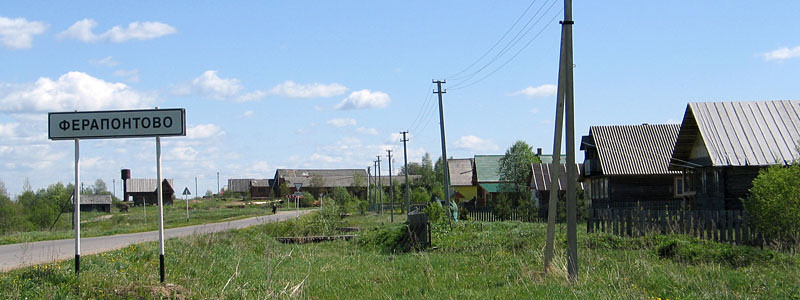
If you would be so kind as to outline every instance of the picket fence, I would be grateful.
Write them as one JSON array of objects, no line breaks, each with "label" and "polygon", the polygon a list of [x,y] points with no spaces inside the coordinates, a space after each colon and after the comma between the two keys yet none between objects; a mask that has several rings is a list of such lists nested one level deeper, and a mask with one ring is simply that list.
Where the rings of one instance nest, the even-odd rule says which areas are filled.
[{"label": "picket fence", "polygon": [[739,210],[689,210],[645,209],[594,208],[589,210],[589,218],[587,224],[587,232],[603,232],[623,236],[641,236],[649,233],[672,234],[684,234],[708,240],[738,244],[751,243],[762,237],[748,225],[746,212]]}]

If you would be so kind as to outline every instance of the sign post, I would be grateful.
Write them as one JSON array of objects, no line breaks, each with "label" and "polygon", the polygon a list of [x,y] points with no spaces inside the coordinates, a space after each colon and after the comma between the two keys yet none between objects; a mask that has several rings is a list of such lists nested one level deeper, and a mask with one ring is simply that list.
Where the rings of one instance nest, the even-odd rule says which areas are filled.
[{"label": "sign post", "polygon": [[75,140],[75,210],[74,214],[75,230],[75,272],[79,274],[80,264],[80,164],[79,139],[102,139],[125,138],[156,137],[157,175],[157,186],[159,213],[160,267],[160,277],[162,284],[165,280],[164,251],[162,174],[161,165],[161,153],[160,136],[186,136],[185,108],[171,109],[160,109],[156,108],[149,110],[131,110],[72,112],[52,112],[48,114],[48,137],[52,140]]},{"label": "sign post", "polygon": [[296,206],[296,210],[299,210],[299,200],[302,196],[302,193],[300,192],[301,186],[302,188],[302,183],[295,183],[296,190],[295,197]]},{"label": "sign post", "polygon": [[183,192],[183,195],[185,199],[186,203],[186,218],[188,223],[189,217],[188,199],[187,196],[192,194],[190,192],[188,188],[189,187],[186,187]]}]

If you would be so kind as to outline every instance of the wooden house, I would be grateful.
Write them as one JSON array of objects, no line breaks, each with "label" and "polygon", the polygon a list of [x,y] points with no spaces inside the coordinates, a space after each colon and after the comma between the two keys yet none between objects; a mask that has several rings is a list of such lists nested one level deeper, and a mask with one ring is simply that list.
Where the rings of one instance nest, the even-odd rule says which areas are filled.
[{"label": "wooden house", "polygon": [[735,210],[742,209],[741,199],[746,198],[753,180],[761,169],[771,165],[786,165],[795,162],[800,156],[800,101],[764,101],[760,102],[708,102],[688,103],[671,158],[671,170],[684,172],[683,181],[687,183],[682,189],[692,194],[691,199],[693,206],[699,209],[720,209]]},{"label": "wooden house", "polygon": [[302,184],[301,191],[311,191],[321,193],[326,193],[331,192],[333,188],[340,187],[345,187],[352,194],[360,198],[365,198],[367,184],[369,179],[366,170],[362,169],[277,169],[273,181],[271,188],[272,192],[275,197],[286,197],[287,195],[281,194],[280,185],[285,183],[289,190],[289,194],[296,192],[295,184]]},{"label": "wooden house", "polygon": [[250,178],[248,179],[228,179],[228,183],[226,193],[235,193],[241,195],[248,193],[252,199],[265,199],[270,196],[270,192],[272,179],[254,179]]},{"label": "wooden house", "polygon": [[448,159],[448,163],[450,186],[453,190],[453,194],[451,197],[458,203],[474,201],[477,199],[478,193],[478,187],[473,183],[474,171],[474,161],[471,157],[464,159]]},{"label": "wooden house", "polygon": [[[129,179],[125,181],[127,194],[133,198],[134,205],[141,205],[145,203],[149,205],[157,204],[157,195],[158,197],[157,188],[157,179]],[[164,179],[162,183],[162,187],[163,201],[165,205],[171,205],[172,203],[175,192],[173,186],[173,179]]]},{"label": "wooden house", "polygon": [[[531,197],[535,204],[539,209],[538,213],[540,218],[546,218],[551,191],[551,187],[553,167],[553,163],[531,163],[530,183],[529,185],[531,192]],[[567,177],[567,171],[566,164],[558,164],[557,166],[560,168],[557,183],[557,190],[559,199],[565,199],[566,195]],[[583,164],[577,164],[576,169],[576,178],[578,178]],[[577,185],[578,189],[583,189],[582,182],[579,181]],[[549,160],[552,162],[552,158]]]},{"label": "wooden house", "polygon": [[[98,195],[90,194],[81,194],[80,201],[80,210],[84,212],[94,211],[110,213],[111,209],[112,201],[112,196],[109,194]],[[70,197],[70,203],[74,203],[74,197],[72,194]]]},{"label": "wooden house", "polygon": [[509,181],[505,181],[501,180],[499,171],[500,161],[505,155],[474,155],[475,174],[473,181],[477,188],[477,202],[474,204],[479,207],[485,207],[498,193],[505,192],[514,192],[514,185]]},{"label": "wooden house", "polygon": [[640,206],[647,207],[680,206],[686,191],[682,189],[683,183],[679,179],[683,177],[681,171],[669,169],[670,158],[680,128],[680,124],[590,126],[589,135],[582,137],[580,148],[585,154],[582,177],[588,198],[594,208],[613,207],[631,207]]}]

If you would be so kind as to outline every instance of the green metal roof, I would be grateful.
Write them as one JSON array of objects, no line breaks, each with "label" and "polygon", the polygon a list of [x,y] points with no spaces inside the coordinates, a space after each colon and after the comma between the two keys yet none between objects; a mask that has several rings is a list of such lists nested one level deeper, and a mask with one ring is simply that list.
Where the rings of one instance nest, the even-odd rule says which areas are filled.
[{"label": "green metal roof", "polygon": [[488,192],[490,193],[507,192],[514,192],[514,185],[509,183],[480,183],[479,185]]},{"label": "green metal roof", "polygon": [[475,155],[475,170],[478,182],[500,182],[499,166],[500,168],[500,159],[505,155]]},{"label": "green metal roof", "polygon": [[[541,161],[541,163],[547,164],[551,164],[553,161],[553,156],[555,155],[549,154],[545,154],[538,156]],[[561,154],[560,157],[560,164],[564,164],[566,160],[566,154]]]}]

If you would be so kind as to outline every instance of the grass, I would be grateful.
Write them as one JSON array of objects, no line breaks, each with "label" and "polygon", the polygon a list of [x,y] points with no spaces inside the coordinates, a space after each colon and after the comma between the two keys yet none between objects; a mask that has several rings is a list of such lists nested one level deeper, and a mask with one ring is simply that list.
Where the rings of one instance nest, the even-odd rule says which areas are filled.
[{"label": "grass", "polygon": [[[433,226],[433,243],[438,249],[419,252],[392,252],[380,238],[386,232],[403,230],[403,224],[388,222],[388,216],[353,216],[341,220],[323,220],[322,213],[313,213],[292,221],[262,225],[240,230],[168,240],[166,247],[167,285],[158,284],[157,243],[147,243],[84,258],[80,278],[76,279],[69,261],[16,270],[0,275],[0,298],[107,299],[148,299],[152,298],[225,299],[301,298],[314,299],[585,299],[800,299],[800,258],[795,254],[702,241],[683,236],[651,236],[625,239],[605,234],[588,234],[579,231],[579,282],[571,284],[566,281],[565,236],[563,225],[558,227],[555,266],[548,274],[542,271],[545,224],[509,222],[463,222]],[[356,226],[363,228],[361,239],[301,245],[285,245],[274,241],[275,236],[318,234],[332,227]]]},{"label": "grass", "polygon": [[[164,216],[165,228],[170,228],[233,220],[267,214],[271,214],[271,206],[257,205],[250,205],[243,208],[233,204],[233,201],[207,200],[190,203],[189,220],[186,219],[186,207],[184,201],[176,199],[173,205],[164,205]],[[130,207],[128,213],[122,213],[114,207],[111,213],[97,212],[81,212],[81,237],[88,237],[140,232],[158,230],[158,206],[148,206],[144,208],[140,207]],[[52,231],[41,231],[21,232],[4,235],[0,235],[0,245],[49,240],[74,238],[71,212],[62,215]],[[287,210],[285,205],[278,210]]]}]

